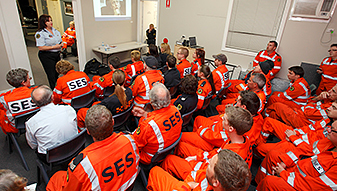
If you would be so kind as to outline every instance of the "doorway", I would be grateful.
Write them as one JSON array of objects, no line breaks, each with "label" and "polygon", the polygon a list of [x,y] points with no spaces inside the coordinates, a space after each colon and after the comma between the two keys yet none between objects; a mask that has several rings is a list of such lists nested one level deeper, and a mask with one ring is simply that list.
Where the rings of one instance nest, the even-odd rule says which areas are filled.
[{"label": "doorway", "polygon": [[[158,1],[156,0],[144,0],[142,1],[141,2],[140,10],[141,16],[140,14],[141,22],[140,20],[141,25],[140,26],[141,36],[140,41],[146,43],[147,36],[146,35],[146,31],[149,27],[150,24],[154,24],[156,30],[158,35],[158,27],[157,29],[158,23],[159,12],[158,5]],[[158,43],[158,38],[156,43],[157,45]]]}]

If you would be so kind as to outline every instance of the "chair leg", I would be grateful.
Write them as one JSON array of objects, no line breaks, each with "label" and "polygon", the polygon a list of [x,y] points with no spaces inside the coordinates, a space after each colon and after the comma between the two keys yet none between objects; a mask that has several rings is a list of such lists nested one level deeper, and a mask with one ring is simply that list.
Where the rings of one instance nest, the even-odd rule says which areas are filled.
[{"label": "chair leg", "polygon": [[143,169],[140,167],[140,173],[141,179],[145,188],[147,187],[148,182],[147,177]]},{"label": "chair leg", "polygon": [[39,175],[41,174],[43,179],[43,180],[46,184],[47,185],[49,181],[49,178],[45,168],[41,161],[40,162],[38,158],[36,161],[37,162],[38,174],[38,181],[40,177]]},{"label": "chair leg", "polygon": [[8,142],[9,149],[9,153],[10,155],[13,151],[12,146],[12,142],[10,136],[11,133],[8,133],[6,137],[6,138]]},{"label": "chair leg", "polygon": [[27,171],[29,171],[29,168],[26,161],[20,148],[18,144],[16,139],[15,138],[13,134],[9,134],[10,137],[15,147],[19,154],[24,166]]}]

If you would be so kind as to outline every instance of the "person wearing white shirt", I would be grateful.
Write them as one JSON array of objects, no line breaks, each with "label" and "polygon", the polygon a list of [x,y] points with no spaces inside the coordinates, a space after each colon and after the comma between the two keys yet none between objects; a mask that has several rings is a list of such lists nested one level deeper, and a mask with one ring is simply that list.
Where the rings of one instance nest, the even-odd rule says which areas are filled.
[{"label": "person wearing white shirt", "polygon": [[46,156],[45,158],[47,148],[49,148],[59,144],[69,139],[74,136],[78,133],[77,126],[77,122],[76,113],[74,109],[70,106],[66,105],[54,105],[53,100],[53,93],[51,89],[46,85],[42,85],[35,89],[31,93],[33,102],[40,107],[40,111],[37,113],[26,122],[26,138],[27,142],[32,149],[37,149],[37,154],[40,159],[44,161],[46,160]]}]

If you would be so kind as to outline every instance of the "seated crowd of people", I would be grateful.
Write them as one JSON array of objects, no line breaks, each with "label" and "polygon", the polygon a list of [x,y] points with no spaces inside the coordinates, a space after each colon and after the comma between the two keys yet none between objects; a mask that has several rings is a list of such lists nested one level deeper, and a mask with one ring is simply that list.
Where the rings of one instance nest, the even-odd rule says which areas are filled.
[{"label": "seated crowd of people", "polygon": [[[86,129],[94,141],[69,163],[67,171],[59,171],[52,176],[47,186],[46,190],[125,190],[132,186],[140,170],[140,164],[148,165],[155,154],[171,145],[181,138],[173,153],[169,154],[159,165],[152,168],[149,173],[147,190],[247,190],[252,181],[256,185],[258,190],[337,190],[337,177],[333,174],[337,168],[337,90],[337,74],[334,69],[337,62],[337,44],[332,44],[329,51],[330,56],[323,60],[317,71],[323,77],[315,95],[311,97],[311,89],[304,77],[304,69],[300,66],[292,66],[288,68],[289,87],[283,92],[273,91],[270,82],[281,69],[282,58],[276,51],[277,41],[270,41],[266,49],[259,52],[253,62],[254,68],[242,79],[229,79],[229,72],[226,66],[227,58],[224,54],[213,55],[216,68],[212,71],[205,61],[205,51],[197,48],[193,55],[194,61],[188,62],[189,49],[183,47],[178,49],[176,57],[172,55],[168,44],[162,43],[160,55],[156,47],[149,47],[151,55],[142,57],[138,49],[131,52],[131,64],[122,67],[118,57],[110,57],[108,63],[111,72],[102,76],[94,76],[91,81],[85,72],[75,71],[72,64],[62,59],[56,65],[56,70],[60,75],[53,91],[46,85],[31,87],[28,70],[20,68],[9,71],[5,79],[14,89],[0,95],[0,124],[4,133],[17,133],[14,117],[35,110],[40,110],[26,122],[26,137],[29,146],[36,151],[38,157],[45,162],[47,148],[57,145]],[[114,129],[114,115],[121,113],[131,107],[135,126],[130,128],[131,132]],[[76,112],[71,106],[71,99],[94,89],[96,90],[94,104],[89,108],[82,108]],[[213,99],[223,92],[221,103],[216,106],[216,113],[205,116],[203,110],[207,97]],[[183,115],[194,110],[192,130],[183,127]],[[253,157],[263,160],[255,177],[251,173],[250,168],[253,162]],[[104,89],[114,86],[114,92],[108,96],[104,96]],[[276,136],[280,141],[272,144],[267,140],[271,135]],[[9,171],[0,171],[0,181],[4,172],[13,173]],[[24,186],[27,182],[20,180]]]}]

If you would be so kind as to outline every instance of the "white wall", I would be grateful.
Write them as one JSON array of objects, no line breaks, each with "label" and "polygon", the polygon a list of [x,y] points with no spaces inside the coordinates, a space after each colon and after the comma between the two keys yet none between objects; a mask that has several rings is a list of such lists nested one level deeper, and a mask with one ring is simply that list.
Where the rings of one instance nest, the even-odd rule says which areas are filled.
[{"label": "white wall", "polygon": [[[171,1],[171,8],[167,9],[165,5],[165,1],[160,1],[160,11],[158,31],[158,42],[162,41],[163,37],[168,37],[171,50],[174,45],[176,40],[179,40],[182,34],[189,36],[196,36],[198,45],[205,47],[206,54],[206,58],[212,58],[212,55],[222,52],[227,55],[229,63],[241,65],[244,68],[248,68],[249,63],[253,61],[254,56],[247,56],[235,53],[221,51],[223,37],[228,8],[229,0],[180,0],[178,1]],[[286,23],[282,38],[279,44],[278,52],[283,58],[282,68],[277,76],[286,78],[287,68],[293,65],[300,65],[301,61],[305,61],[319,64],[323,57],[328,56],[327,51],[331,43],[337,43],[337,37],[335,32],[332,38],[332,42],[325,45],[320,43],[321,34],[326,26],[326,23],[289,21],[289,19]],[[328,28],[335,28],[337,31],[337,13],[335,13]],[[327,36],[323,40],[327,41]],[[265,47],[261,47],[263,50]]]},{"label": "white wall", "polygon": [[[110,45],[115,44],[127,42],[136,41],[137,39],[137,2],[132,0],[132,15],[131,20],[113,21],[95,21],[93,9],[93,4],[92,0],[86,0],[85,2],[81,2],[81,6],[83,25],[84,38],[85,60],[80,61],[80,68],[87,61],[94,57],[95,57],[101,60],[101,55],[92,51],[93,47],[101,45],[103,42]],[[116,55],[120,57],[121,60],[131,57],[129,53],[124,52]],[[76,23],[76,17],[75,20]]]},{"label": "white wall", "polygon": [[20,21],[17,9],[16,0],[8,0],[0,2],[0,52],[1,66],[0,75],[1,81],[0,86],[0,90],[6,90],[9,86],[5,79],[5,75],[9,69],[21,67],[27,69],[32,75],[31,71],[30,64],[26,47],[23,35]]}]

